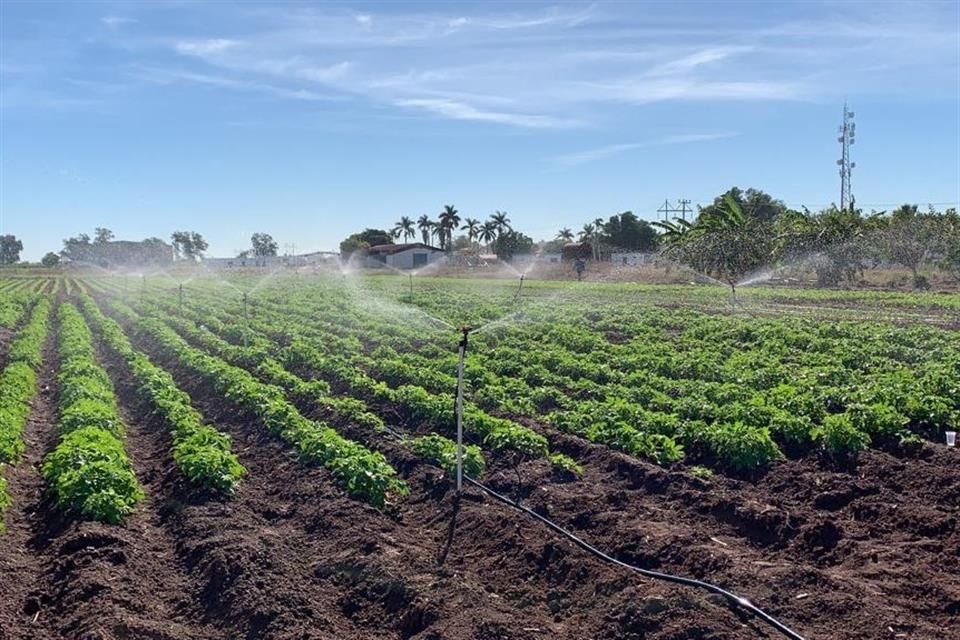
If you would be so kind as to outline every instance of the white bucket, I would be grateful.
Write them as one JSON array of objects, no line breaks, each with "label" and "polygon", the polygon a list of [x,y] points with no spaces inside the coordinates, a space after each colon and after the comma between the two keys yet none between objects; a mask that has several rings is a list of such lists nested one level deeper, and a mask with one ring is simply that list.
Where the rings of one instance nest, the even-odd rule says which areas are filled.
[{"label": "white bucket", "polygon": [[955,431],[946,431],[946,443],[948,447],[954,447],[956,444],[956,435],[957,435]]}]

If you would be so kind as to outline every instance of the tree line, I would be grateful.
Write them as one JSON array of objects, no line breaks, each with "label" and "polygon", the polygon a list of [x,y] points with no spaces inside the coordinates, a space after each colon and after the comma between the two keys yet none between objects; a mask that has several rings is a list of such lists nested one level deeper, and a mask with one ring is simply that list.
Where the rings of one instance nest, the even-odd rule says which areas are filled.
[{"label": "tree line", "polygon": [[896,264],[911,271],[914,288],[926,288],[929,284],[919,270],[927,266],[936,266],[960,281],[960,219],[955,208],[940,212],[931,207],[923,212],[916,204],[905,204],[890,212],[874,210],[868,214],[854,207],[843,209],[833,206],[815,213],[807,209],[793,210],[760,191],[734,188],[719,197],[710,205],[701,209],[695,220],[687,221],[675,218],[671,221],[652,223],[661,230],[660,240],[664,256],[735,287],[744,278],[761,269],[795,265],[814,271],[820,286],[832,286],[861,279],[866,268]]}]

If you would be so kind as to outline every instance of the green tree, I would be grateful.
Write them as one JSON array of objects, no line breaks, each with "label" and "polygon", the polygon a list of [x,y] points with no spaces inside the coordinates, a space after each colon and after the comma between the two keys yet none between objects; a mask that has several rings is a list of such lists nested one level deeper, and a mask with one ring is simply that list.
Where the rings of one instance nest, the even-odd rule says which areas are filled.
[{"label": "green tree", "polygon": [[497,236],[507,231],[512,231],[511,222],[506,211],[497,210],[495,213],[490,216],[490,221],[495,225]]},{"label": "green tree", "polygon": [[438,222],[438,233],[441,249],[452,250],[452,233],[457,228],[460,223],[461,219],[457,210],[453,205],[445,205],[443,212],[439,215]]},{"label": "green tree", "polygon": [[253,255],[257,257],[274,256],[278,255],[278,243],[274,240],[270,234],[262,233],[254,233],[251,238],[252,250]]},{"label": "green tree", "polygon": [[735,302],[736,285],[744,276],[772,262],[776,256],[777,243],[771,222],[746,216],[733,196],[726,193],[723,206],[701,211],[695,223],[682,233],[682,238],[667,244],[664,253],[672,259],[728,284]]},{"label": "green tree", "polygon": [[726,192],[715,198],[712,204],[702,208],[699,215],[711,216],[717,210],[722,210],[728,207],[727,200],[731,197],[746,217],[762,221],[771,221],[788,210],[785,204],[759,189],[749,188],[744,191],[737,187],[733,187]]},{"label": "green tree", "polygon": [[[475,240],[478,238],[481,228],[481,224],[479,220],[472,218],[466,218],[463,226],[460,227],[461,230],[466,230],[468,240],[472,249]],[[480,249],[476,246],[477,251]]]},{"label": "green tree", "polygon": [[200,233],[189,231],[176,231],[171,235],[171,239],[177,258],[190,261],[197,261],[202,259],[204,254],[208,247],[208,244]]},{"label": "green tree", "polygon": [[508,261],[515,255],[531,253],[534,244],[533,240],[529,236],[513,230],[497,234],[498,235],[492,244],[492,250],[501,260]]},{"label": "green tree", "polygon": [[426,215],[422,215],[417,222],[417,226],[420,230],[423,244],[430,244],[430,241],[435,223]]},{"label": "green tree", "polygon": [[105,244],[113,240],[115,236],[113,232],[107,228],[97,227],[95,230],[93,243],[98,244]]},{"label": "green tree", "polygon": [[19,262],[20,258],[20,253],[23,249],[23,244],[16,236],[9,234],[4,235],[0,235],[0,264],[5,265],[10,265]]},{"label": "green tree", "polygon": [[392,231],[395,238],[403,237],[404,241],[406,241],[411,238],[415,237],[416,233],[414,227],[414,222],[409,216],[402,216],[400,220],[395,225]]},{"label": "green tree", "polygon": [[653,251],[657,249],[658,237],[655,229],[647,222],[638,218],[630,210],[613,216],[603,225],[602,241],[612,247],[630,251]]},{"label": "green tree", "polygon": [[52,252],[48,252],[42,257],[41,262],[42,266],[51,267],[55,266],[59,264],[61,259],[57,253]]},{"label": "green tree", "polygon": [[921,287],[926,281],[919,276],[919,269],[936,249],[940,239],[938,232],[938,221],[935,213],[920,214],[917,205],[905,204],[892,212],[887,221],[886,227],[876,235],[879,252],[882,257],[907,267],[912,272],[914,287]]},{"label": "green tree", "polygon": [[372,246],[391,244],[394,238],[390,232],[379,229],[368,228],[363,231],[350,236],[340,243],[341,260],[349,260],[354,253],[360,252],[364,252]]},{"label": "green tree", "polygon": [[496,223],[491,220],[484,223],[480,228],[478,237],[480,241],[484,243],[489,253],[493,241],[497,238],[498,231]]},{"label": "green tree", "polygon": [[78,236],[69,238],[63,240],[63,249],[61,252],[61,257],[71,262],[86,262],[90,260],[91,256],[91,243],[89,235],[85,234],[78,234]]},{"label": "green tree", "polygon": [[940,240],[938,250],[940,255],[939,266],[944,270],[952,275],[955,280],[960,281],[960,216],[955,208],[949,208],[940,218]]},{"label": "green tree", "polygon": [[572,230],[568,227],[564,227],[559,230],[557,234],[556,239],[560,240],[564,242],[571,242],[574,238],[574,234]]}]

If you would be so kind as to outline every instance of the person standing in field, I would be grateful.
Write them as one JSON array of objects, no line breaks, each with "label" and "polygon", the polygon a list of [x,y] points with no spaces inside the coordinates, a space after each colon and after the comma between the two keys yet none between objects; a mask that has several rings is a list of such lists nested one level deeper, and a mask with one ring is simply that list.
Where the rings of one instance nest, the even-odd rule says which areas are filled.
[{"label": "person standing in field", "polygon": [[577,257],[574,262],[574,267],[577,274],[578,281],[582,281],[582,275],[585,270],[586,265],[585,260],[581,257]]}]

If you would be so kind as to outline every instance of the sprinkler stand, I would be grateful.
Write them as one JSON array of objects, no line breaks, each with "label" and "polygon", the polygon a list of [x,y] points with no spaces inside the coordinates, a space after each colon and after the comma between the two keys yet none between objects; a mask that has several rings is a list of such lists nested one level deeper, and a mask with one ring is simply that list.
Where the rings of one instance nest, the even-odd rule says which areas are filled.
[{"label": "sprinkler stand", "polygon": [[525,274],[521,274],[520,279],[519,286],[515,294],[515,301],[518,299],[520,294],[522,290],[525,277]]},{"label": "sprinkler stand", "polygon": [[249,313],[248,312],[248,292],[243,292],[242,298],[245,329],[244,334],[244,348],[248,348]]},{"label": "sprinkler stand", "polygon": [[459,353],[456,400],[457,432],[457,491],[458,495],[462,491],[463,475],[463,457],[464,453],[463,440],[463,402],[464,368],[465,355],[468,347],[468,335],[473,329],[467,325],[461,328],[462,334],[462,338],[459,344]]}]

